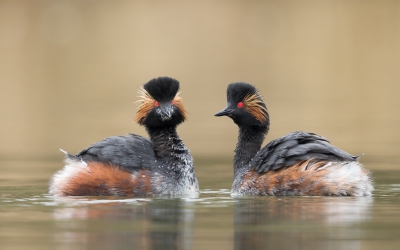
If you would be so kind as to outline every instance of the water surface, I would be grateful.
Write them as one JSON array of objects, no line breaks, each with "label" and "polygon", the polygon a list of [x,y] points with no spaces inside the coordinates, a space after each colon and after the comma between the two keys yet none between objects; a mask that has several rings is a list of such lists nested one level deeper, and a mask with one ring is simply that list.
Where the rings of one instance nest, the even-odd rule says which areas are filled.
[{"label": "water surface", "polygon": [[[37,162],[1,162],[4,172],[0,178],[0,249],[202,249],[398,249],[400,228],[400,180],[400,170],[373,171],[376,187],[373,197],[356,198],[348,197],[253,197],[231,198],[229,191],[231,172],[211,174],[201,187],[201,192],[198,196],[186,197],[171,197],[167,196],[147,198],[91,197],[55,198],[47,195],[48,178],[51,174],[45,166],[51,166],[55,162]],[[217,168],[230,169],[229,165],[208,164],[204,162],[196,166],[208,173]],[[199,175],[200,183],[205,176]]]}]

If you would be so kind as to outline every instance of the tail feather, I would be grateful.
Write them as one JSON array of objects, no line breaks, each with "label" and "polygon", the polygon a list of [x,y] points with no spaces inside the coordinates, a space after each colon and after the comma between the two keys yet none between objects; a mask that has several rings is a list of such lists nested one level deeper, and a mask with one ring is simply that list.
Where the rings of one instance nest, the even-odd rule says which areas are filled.
[{"label": "tail feather", "polygon": [[68,161],[82,161],[81,158],[80,158],[77,156],[71,154],[64,150],[60,148],[59,150],[63,153],[64,153],[66,158],[65,160]]},{"label": "tail feather", "polygon": [[360,154],[356,156],[352,156],[352,158],[356,161],[362,156],[365,154],[363,153]]}]

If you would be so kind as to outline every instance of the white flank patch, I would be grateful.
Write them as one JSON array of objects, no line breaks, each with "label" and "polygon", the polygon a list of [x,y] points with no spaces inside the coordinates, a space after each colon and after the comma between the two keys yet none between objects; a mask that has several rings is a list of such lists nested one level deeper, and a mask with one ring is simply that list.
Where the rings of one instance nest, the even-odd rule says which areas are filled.
[{"label": "white flank patch", "polygon": [[350,189],[354,191],[353,196],[370,196],[373,190],[373,186],[372,181],[369,175],[369,171],[365,169],[360,163],[353,161],[355,162],[346,162],[335,165],[328,167],[331,169],[327,175],[326,173],[326,178],[331,180],[338,181],[339,189],[344,194],[346,190]]},{"label": "white flank patch", "polygon": [[82,171],[88,171],[89,169],[86,163],[82,161],[74,161],[66,158],[65,162],[66,164],[63,169],[55,173],[51,179],[50,183],[49,192],[50,195],[61,196],[63,195],[63,191],[70,181],[72,179],[79,173]]}]

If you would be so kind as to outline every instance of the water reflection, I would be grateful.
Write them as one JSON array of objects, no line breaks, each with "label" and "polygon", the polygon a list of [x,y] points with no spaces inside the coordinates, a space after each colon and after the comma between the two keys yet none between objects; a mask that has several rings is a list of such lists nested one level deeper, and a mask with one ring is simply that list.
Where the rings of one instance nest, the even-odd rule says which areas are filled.
[{"label": "water reflection", "polygon": [[60,229],[60,232],[56,232],[54,236],[55,240],[59,245],[58,249],[70,249],[71,245],[75,244],[79,247],[86,246],[95,247],[101,249],[117,249],[121,248],[144,249],[191,249],[193,240],[192,224],[194,220],[194,210],[187,207],[189,201],[184,199],[144,199],[132,201],[130,203],[116,202],[89,204],[82,207],[66,207],[55,209],[53,216],[56,222],[56,227]]},{"label": "water reflection", "polygon": [[363,198],[299,197],[284,198],[270,197],[266,197],[263,199],[255,198],[239,199],[235,206],[234,217],[234,237],[235,249],[335,249],[339,248],[350,249],[360,249],[363,232],[359,225],[360,223],[372,219],[371,210],[373,202],[373,198]]}]

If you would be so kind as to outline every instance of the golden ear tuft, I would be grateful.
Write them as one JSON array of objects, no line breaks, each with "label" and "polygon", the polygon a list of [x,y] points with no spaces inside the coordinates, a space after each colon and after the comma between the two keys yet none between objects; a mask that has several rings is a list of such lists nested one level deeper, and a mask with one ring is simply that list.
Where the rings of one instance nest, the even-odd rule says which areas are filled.
[{"label": "golden ear tuft", "polygon": [[141,125],[144,125],[144,122],[146,118],[149,113],[153,108],[155,100],[154,99],[143,87],[138,91],[140,99],[136,102],[140,103],[140,106],[139,106],[135,117],[135,121]]},{"label": "golden ear tuft", "polygon": [[177,93],[173,100],[174,101],[174,105],[179,109],[183,117],[184,122],[186,119],[187,121],[187,113],[183,105],[183,103],[182,99],[180,95],[180,91],[179,93]]},{"label": "golden ear tuft", "polygon": [[262,105],[261,104],[262,102],[259,97],[258,93],[252,93],[254,94],[249,94],[245,96],[244,101],[246,110],[252,115],[259,121],[264,124],[267,122],[268,117],[267,113],[267,109]]}]

